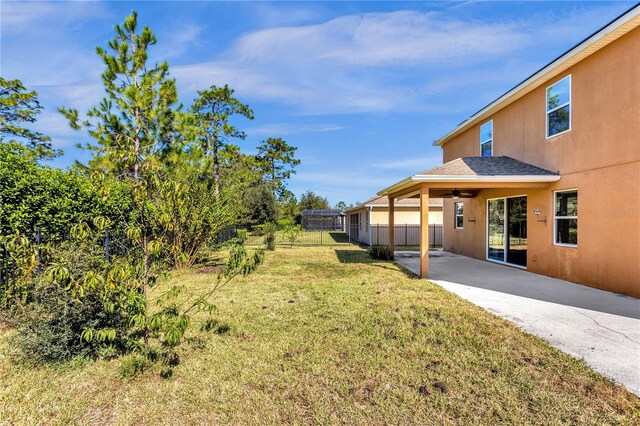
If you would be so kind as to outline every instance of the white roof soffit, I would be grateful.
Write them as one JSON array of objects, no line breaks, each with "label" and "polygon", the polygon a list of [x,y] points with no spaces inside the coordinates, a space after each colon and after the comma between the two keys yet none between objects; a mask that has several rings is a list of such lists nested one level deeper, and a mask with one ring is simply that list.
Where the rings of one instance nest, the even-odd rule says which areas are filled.
[{"label": "white roof soffit", "polygon": [[424,175],[416,174],[378,192],[378,196],[387,195],[391,193],[408,187],[415,183],[423,182],[426,183],[430,182],[445,183],[501,183],[508,182],[537,183],[554,182],[560,179],[560,175],[477,175],[473,176],[463,175]]},{"label": "white roof soffit", "polygon": [[634,29],[640,25],[640,5],[636,4],[635,6],[596,33],[590,36],[582,42],[534,74],[500,97],[461,123],[453,130],[434,142],[433,146],[441,146],[479,122],[488,118],[495,113],[565,71],[572,66]]}]

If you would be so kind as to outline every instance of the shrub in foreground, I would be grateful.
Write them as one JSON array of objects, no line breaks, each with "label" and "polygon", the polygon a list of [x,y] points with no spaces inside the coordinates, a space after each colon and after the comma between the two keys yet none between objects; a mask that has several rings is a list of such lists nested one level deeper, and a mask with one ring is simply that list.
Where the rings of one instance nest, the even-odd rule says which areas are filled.
[{"label": "shrub in foreground", "polygon": [[[263,262],[263,250],[248,252],[241,244],[232,246],[225,266],[208,289],[187,303],[179,303],[179,296],[184,288],[160,279],[160,270],[149,277],[148,290],[154,292],[153,299],[149,298],[142,284],[140,263],[134,253],[107,261],[100,255],[99,232],[93,232],[87,224],[79,224],[70,230],[74,240],[47,248],[50,264],[42,269],[33,267],[33,262],[22,259],[35,259],[34,247],[25,238],[16,238],[8,245],[10,255],[21,268],[18,274],[18,287],[10,289],[11,298],[4,298],[3,313],[17,330],[12,343],[16,356],[35,361],[63,361],[77,356],[108,357],[130,352],[146,356],[152,362],[159,359],[169,370],[176,356],[175,347],[180,344],[194,316],[200,313],[211,319],[217,309],[210,301],[214,293],[240,275],[248,275]],[[130,375],[141,369],[132,365]]]},{"label": "shrub in foreground", "polygon": [[382,245],[377,244],[370,246],[368,253],[372,259],[385,260],[389,261],[394,259],[394,254],[387,245]]},{"label": "shrub in foreground", "polygon": [[264,242],[267,250],[273,251],[276,247],[276,239],[277,225],[273,224],[267,224],[264,229],[265,231]]},{"label": "shrub in foreground", "polygon": [[91,328],[102,329],[106,328],[116,330],[120,334],[126,334],[127,325],[123,316],[106,311],[98,295],[91,293],[80,302],[72,297],[69,293],[56,284],[42,283],[33,290],[31,302],[15,310],[12,318],[18,327],[18,332],[10,338],[10,344],[16,351],[14,355],[28,360],[49,362],[66,360],[79,356],[110,356],[121,352],[124,348],[115,341],[108,344],[97,340],[89,341],[79,338],[84,329]]}]

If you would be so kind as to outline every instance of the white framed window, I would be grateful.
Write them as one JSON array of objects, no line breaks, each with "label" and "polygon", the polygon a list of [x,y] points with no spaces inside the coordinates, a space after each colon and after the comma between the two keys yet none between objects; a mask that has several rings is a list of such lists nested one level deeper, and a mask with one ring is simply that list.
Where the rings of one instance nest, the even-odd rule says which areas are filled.
[{"label": "white framed window", "polygon": [[554,191],[554,244],[566,246],[576,247],[578,243],[578,189],[569,189],[569,190]]},{"label": "white framed window", "polygon": [[458,202],[454,203],[454,211],[455,215],[454,220],[455,220],[454,224],[456,229],[463,229],[464,217],[464,209],[463,202]]},{"label": "white framed window", "polygon": [[547,139],[567,132],[571,130],[571,75],[569,75],[546,88],[546,135]]},{"label": "white framed window", "polygon": [[491,120],[480,126],[480,151],[482,157],[491,157],[493,152],[492,146],[493,142],[493,120]]}]

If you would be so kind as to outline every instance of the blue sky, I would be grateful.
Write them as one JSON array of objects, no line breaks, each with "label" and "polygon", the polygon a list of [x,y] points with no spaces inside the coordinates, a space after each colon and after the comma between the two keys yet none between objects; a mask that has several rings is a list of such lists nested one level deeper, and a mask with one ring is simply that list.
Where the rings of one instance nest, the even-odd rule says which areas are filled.
[{"label": "blue sky", "polygon": [[1,2],[0,72],[4,78],[19,78],[30,88],[38,91],[45,110],[35,128],[52,137],[55,145],[66,153],[51,164],[63,168],[77,160],[86,161],[89,154],[74,147],[76,143],[90,140],[84,133],[72,131],[55,109],[59,106],[76,107],[82,112],[102,99],[101,74],[103,67],[94,50],[112,38],[113,26],[134,9],[139,12],[139,23],[152,27],[160,42],[150,51],[154,61],[167,59],[177,80],[181,101],[189,106],[198,90],[228,83],[240,99],[254,108],[255,120],[235,122],[249,137],[238,145],[252,153],[261,139],[280,136],[296,147],[302,164],[288,186],[298,195],[308,189],[327,197],[332,204],[344,199],[347,203],[367,200],[379,190],[411,174],[441,163],[441,150],[430,144],[457,124],[570,47],[634,4],[630,2],[166,2]]}]

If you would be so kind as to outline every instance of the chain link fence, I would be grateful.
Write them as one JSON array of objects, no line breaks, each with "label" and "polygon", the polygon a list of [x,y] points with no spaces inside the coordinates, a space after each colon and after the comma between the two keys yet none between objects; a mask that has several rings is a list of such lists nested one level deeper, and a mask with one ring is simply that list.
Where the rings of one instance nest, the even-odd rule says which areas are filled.
[{"label": "chain link fence", "polygon": [[[303,230],[294,238],[290,238],[290,234],[285,230],[276,231],[276,246],[325,246],[358,245],[367,246],[371,244],[388,245],[388,225],[371,225],[368,229],[357,224],[347,225],[345,231],[333,230]],[[420,246],[420,225],[408,224],[395,225],[395,247],[400,248],[416,248]],[[436,249],[442,248],[443,242],[443,229],[442,225],[430,224],[429,229],[429,247]],[[263,246],[265,237],[260,231],[255,230],[249,233],[244,245],[251,246]]]},{"label": "chain link fence", "polygon": [[[128,254],[132,248],[128,239],[122,235],[116,236],[108,230],[99,238],[98,242],[103,250],[105,260],[110,261],[115,256],[120,256]],[[38,264],[38,268],[42,270],[48,266],[47,256],[43,256],[42,249],[47,245],[61,243],[65,241],[71,241],[71,235],[53,235],[49,237],[38,228],[37,228],[30,238],[29,241],[36,250],[36,260]],[[0,241],[0,295],[10,283],[15,282],[17,271],[15,261],[11,256],[4,243]],[[220,231],[211,243],[214,246],[219,246],[230,240],[235,239],[238,235],[237,227],[233,226]]]}]

